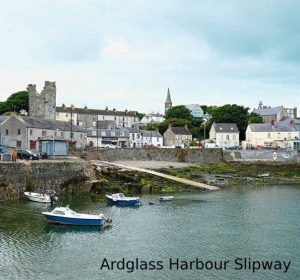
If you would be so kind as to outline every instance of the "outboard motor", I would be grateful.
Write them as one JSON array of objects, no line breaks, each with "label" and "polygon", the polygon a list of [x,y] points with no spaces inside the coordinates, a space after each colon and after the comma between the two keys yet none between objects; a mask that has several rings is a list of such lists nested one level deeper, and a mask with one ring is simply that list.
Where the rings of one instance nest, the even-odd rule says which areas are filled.
[{"label": "outboard motor", "polygon": [[58,201],[58,197],[54,195],[56,195],[56,192],[53,190],[51,189],[46,191],[49,196],[51,201],[51,205],[53,205],[53,203]]}]

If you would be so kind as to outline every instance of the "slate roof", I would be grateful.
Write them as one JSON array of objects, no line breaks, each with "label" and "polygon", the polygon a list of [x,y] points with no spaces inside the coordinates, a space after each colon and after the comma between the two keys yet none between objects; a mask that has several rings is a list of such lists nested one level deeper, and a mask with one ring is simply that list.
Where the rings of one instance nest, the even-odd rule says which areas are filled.
[{"label": "slate roof", "polygon": [[144,138],[145,137],[151,137],[162,138],[163,136],[157,131],[151,131],[141,130],[141,132]]},{"label": "slate roof", "polygon": [[254,109],[253,112],[262,116],[275,115],[283,109],[282,107],[272,107],[270,108]]},{"label": "slate roof", "polygon": [[0,123],[1,123],[7,119],[8,119],[9,116],[0,115]]},{"label": "slate roof", "polygon": [[234,123],[213,123],[214,129],[215,127],[216,132],[233,133],[239,133],[239,130],[236,124]]},{"label": "slate roof", "polygon": [[253,132],[292,132],[297,131],[294,125],[287,122],[281,122],[279,121],[274,123],[274,125],[273,127],[271,123],[250,124],[250,127]]},{"label": "slate roof", "polygon": [[[40,118],[24,116],[15,116],[22,122],[23,122],[26,127],[32,128],[36,128],[54,130],[67,131],[71,131],[71,123],[63,121],[49,120]],[[72,131],[75,132],[84,132],[84,129],[81,128],[75,125],[72,125]]]},{"label": "slate roof", "polygon": [[[101,137],[118,137],[129,138],[129,131],[126,129],[98,129],[98,136]],[[95,137],[95,135],[93,135],[93,131],[96,131],[96,129],[89,128],[91,129],[87,129],[87,136],[90,137]],[[105,131],[105,136],[101,135],[102,131]],[[120,134],[123,132],[123,135]]]},{"label": "slate roof", "polygon": [[[74,108],[73,112],[79,114],[100,115],[119,116],[127,116],[136,117],[136,111],[127,111],[107,110],[94,109],[78,108]],[[71,113],[72,109],[69,107],[56,107],[56,112],[60,112]]]},{"label": "slate roof", "polygon": [[136,128],[130,127],[126,127],[125,130],[126,128],[129,132],[130,133],[140,133],[141,131]]},{"label": "slate roof", "polygon": [[172,127],[170,128],[172,132],[176,135],[191,135],[191,132],[184,127]]}]

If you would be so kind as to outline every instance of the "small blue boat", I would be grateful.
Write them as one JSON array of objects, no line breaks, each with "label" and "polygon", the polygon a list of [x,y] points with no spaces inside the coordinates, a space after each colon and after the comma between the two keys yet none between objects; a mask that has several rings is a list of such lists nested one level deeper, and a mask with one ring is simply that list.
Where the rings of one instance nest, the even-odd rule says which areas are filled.
[{"label": "small blue boat", "polygon": [[139,197],[125,197],[123,193],[117,193],[115,194],[109,195],[105,195],[109,204],[112,204],[124,206],[134,206],[141,205],[141,203],[139,199]]},{"label": "small blue boat", "polygon": [[59,224],[66,225],[70,225],[91,226],[100,226],[104,224],[106,222],[111,222],[111,220],[104,217],[103,213],[98,215],[82,214],[78,213],[70,209],[68,205],[65,207],[57,207],[51,212],[43,212],[41,213],[45,216],[49,223]]}]

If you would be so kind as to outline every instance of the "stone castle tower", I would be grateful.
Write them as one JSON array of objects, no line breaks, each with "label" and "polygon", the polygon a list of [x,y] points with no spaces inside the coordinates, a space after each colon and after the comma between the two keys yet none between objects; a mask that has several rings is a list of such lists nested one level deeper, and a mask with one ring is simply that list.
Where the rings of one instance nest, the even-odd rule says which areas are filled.
[{"label": "stone castle tower", "polygon": [[172,108],[172,103],[170,93],[170,91],[168,87],[167,97],[165,103],[165,113],[166,113],[168,109]]},{"label": "stone castle tower", "polygon": [[43,90],[39,93],[38,93],[36,89],[36,85],[29,84],[27,88],[28,92],[29,100],[29,116],[33,117],[37,117],[45,119],[50,119],[55,120],[56,118],[56,86],[55,82],[53,82],[45,81],[45,85]]}]

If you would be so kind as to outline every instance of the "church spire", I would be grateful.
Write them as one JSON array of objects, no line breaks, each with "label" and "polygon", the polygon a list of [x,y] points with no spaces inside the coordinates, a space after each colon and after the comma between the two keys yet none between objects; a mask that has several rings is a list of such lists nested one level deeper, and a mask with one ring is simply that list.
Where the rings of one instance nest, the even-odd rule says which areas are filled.
[{"label": "church spire", "polygon": [[165,113],[166,113],[168,109],[172,108],[172,102],[170,93],[170,89],[168,88],[166,101],[165,104]]}]

